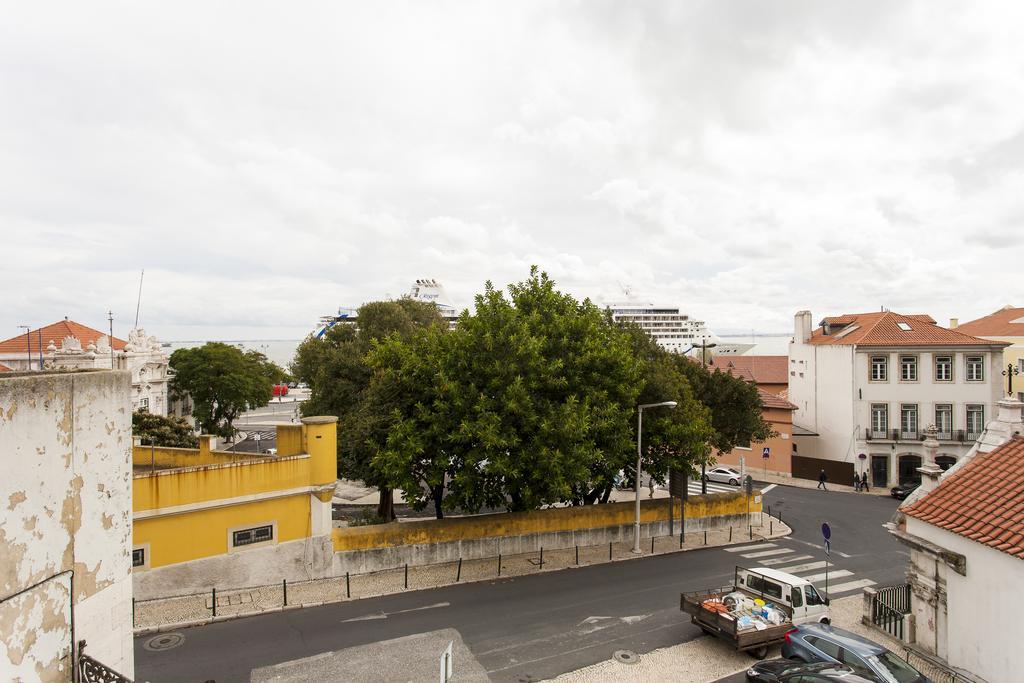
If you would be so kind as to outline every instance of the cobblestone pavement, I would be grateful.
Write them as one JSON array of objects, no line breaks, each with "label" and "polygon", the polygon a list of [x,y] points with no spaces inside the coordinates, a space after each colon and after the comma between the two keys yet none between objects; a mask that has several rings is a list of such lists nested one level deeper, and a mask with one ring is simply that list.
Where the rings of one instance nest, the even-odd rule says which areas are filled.
[{"label": "cobblestone pavement", "polygon": [[[459,562],[407,567],[401,567],[382,571],[287,584],[287,607],[308,606],[444,586],[462,582],[490,580],[499,577],[499,557],[490,557]],[[179,626],[284,608],[285,584],[216,590],[216,615],[214,615],[212,592],[193,595],[136,602],[134,606],[134,625],[137,632],[148,632],[164,627]],[[544,550],[542,561],[540,552],[500,556],[500,576],[517,576],[634,558],[632,543],[614,543],[609,545],[583,546],[576,548]],[[712,531],[687,533],[685,544],[680,545],[678,536],[655,538],[653,544],[654,555],[702,548],[742,543],[786,536],[790,533],[789,526],[764,514],[762,527],[736,527]],[[643,556],[652,555],[652,540],[646,537],[641,543]]]},{"label": "cobblestone pavement", "polygon": [[[727,644],[712,636],[700,636],[694,640],[641,655],[636,663],[624,664],[612,659],[559,676],[553,680],[578,683],[613,681],[672,681],[676,683],[707,683],[745,670],[755,661],[750,655],[732,650]],[[830,608],[834,625],[852,631],[883,645],[898,654],[902,654],[900,643],[861,624],[863,598],[861,594],[832,601]],[[779,647],[770,649],[767,659],[780,657]]]}]

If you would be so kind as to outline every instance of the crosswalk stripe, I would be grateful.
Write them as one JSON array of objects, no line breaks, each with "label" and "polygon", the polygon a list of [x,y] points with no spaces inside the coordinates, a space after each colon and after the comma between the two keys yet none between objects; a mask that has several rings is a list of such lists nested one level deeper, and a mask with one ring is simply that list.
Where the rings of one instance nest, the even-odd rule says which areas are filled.
[{"label": "crosswalk stripe", "polygon": [[786,554],[795,552],[791,549],[785,548],[779,548],[781,549],[770,550],[759,552],[744,554],[741,557],[748,558],[753,558],[766,557],[774,555]]},{"label": "crosswalk stripe", "polygon": [[828,594],[830,596],[834,594],[847,592],[869,586],[873,585],[876,583],[869,579],[863,579],[854,581],[833,586],[829,585]]},{"label": "crosswalk stripe", "polygon": [[[842,578],[850,576],[853,576],[853,572],[846,570],[837,570],[828,572],[828,577],[830,580],[836,578]],[[800,577],[806,580],[813,583],[825,580],[826,574],[824,573],[818,573],[810,576]]]},{"label": "crosswalk stripe", "polygon": [[826,564],[825,560],[818,562],[813,562],[789,566],[777,567],[778,570],[789,573],[795,574],[799,572],[803,572],[825,568]]},{"label": "crosswalk stripe", "polygon": [[729,547],[725,548],[726,552],[736,553],[735,552],[749,551],[757,549],[773,548],[777,545],[770,543],[757,543],[759,544]]},{"label": "crosswalk stripe", "polygon": [[813,559],[813,556],[809,555],[802,555],[798,556],[790,556],[760,560],[759,563],[765,566],[770,566],[777,565],[789,562],[808,560]]}]

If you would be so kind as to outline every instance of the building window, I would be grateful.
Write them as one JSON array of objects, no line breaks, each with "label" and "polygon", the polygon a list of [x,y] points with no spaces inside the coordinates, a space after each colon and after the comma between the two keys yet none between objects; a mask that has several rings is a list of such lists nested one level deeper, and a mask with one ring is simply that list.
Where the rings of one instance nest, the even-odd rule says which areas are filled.
[{"label": "building window", "polygon": [[273,540],[273,525],[266,525],[247,529],[232,531],[232,546],[236,547],[266,542]]},{"label": "building window", "polygon": [[149,405],[149,398],[141,398],[139,401],[139,410],[144,411],[148,411]]},{"label": "building window", "polygon": [[974,440],[980,435],[984,427],[984,405],[972,404],[966,407],[966,419],[968,438]]},{"label": "building window", "polygon": [[871,409],[871,424],[872,434],[874,438],[886,438],[888,427],[888,404],[872,404]]},{"label": "building window", "polygon": [[908,439],[916,439],[918,435],[918,408],[916,404],[903,404],[901,407],[901,438]]},{"label": "building window", "polygon": [[137,548],[132,550],[132,567],[145,567],[145,548]]},{"label": "building window", "polygon": [[916,356],[903,356],[900,358],[901,376],[901,381],[917,381],[918,375],[917,368],[918,370],[917,362],[918,360]]},{"label": "building window", "polygon": [[882,382],[887,381],[887,362],[888,358],[885,356],[873,356],[871,359],[871,381],[877,381]]},{"label": "building window", "polygon": [[951,404],[936,404],[935,409],[935,424],[937,431],[937,438],[947,440],[951,438],[953,426],[952,428],[953,409]]},{"label": "building window", "polygon": [[952,381],[952,369],[953,365],[951,356],[935,356],[935,381],[940,381],[945,382]]},{"label": "building window", "polygon": [[966,381],[984,381],[984,372],[983,370],[984,360],[982,356],[968,356],[966,359]]}]

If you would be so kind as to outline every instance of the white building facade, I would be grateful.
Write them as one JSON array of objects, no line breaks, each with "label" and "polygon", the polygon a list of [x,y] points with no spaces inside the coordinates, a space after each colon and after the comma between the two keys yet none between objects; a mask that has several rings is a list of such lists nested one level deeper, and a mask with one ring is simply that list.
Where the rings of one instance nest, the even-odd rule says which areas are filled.
[{"label": "white building facade", "polygon": [[694,320],[688,315],[680,313],[680,308],[658,307],[648,303],[629,302],[607,304],[614,321],[637,325],[663,348],[673,353],[686,353],[691,347],[711,343],[713,336],[702,321]]},{"label": "white building facade", "polygon": [[924,455],[924,428],[935,424],[939,443],[938,464],[949,468],[974,445],[1002,394],[1001,364],[1003,343],[976,338],[937,326],[931,317],[902,315],[887,311],[825,318],[814,330],[810,311],[796,313],[794,336],[789,349],[789,400],[797,406],[793,423],[806,435],[798,440],[800,456],[851,463],[856,473],[867,472],[873,486],[890,486],[916,477]]}]

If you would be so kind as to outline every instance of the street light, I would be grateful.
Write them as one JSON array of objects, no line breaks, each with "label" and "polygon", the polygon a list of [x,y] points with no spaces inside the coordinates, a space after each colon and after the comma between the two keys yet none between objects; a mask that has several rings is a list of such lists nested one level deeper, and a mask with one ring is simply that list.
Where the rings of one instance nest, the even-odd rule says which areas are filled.
[{"label": "street light", "polygon": [[[700,347],[702,351],[702,363],[705,368],[707,367],[707,363],[706,350],[717,346],[717,343],[709,343],[703,342],[700,344],[692,344],[690,349],[686,353]],[[701,485],[702,495],[707,495],[706,469],[706,463],[702,462],[701,467]]]},{"label": "street light", "polygon": [[21,329],[25,329],[26,331],[27,346],[28,360],[28,364],[25,369],[31,371],[32,358],[31,353],[31,347],[30,326],[24,325],[17,325]]},{"label": "street light", "polygon": [[678,405],[676,401],[665,401],[663,402],[648,404],[642,404],[638,406],[638,424],[637,447],[637,464],[635,474],[635,513],[634,536],[634,547],[632,552],[636,554],[641,554],[640,543],[640,488],[641,466],[641,456],[642,450],[641,446],[642,426],[642,413],[645,408],[665,407],[674,408]]}]

